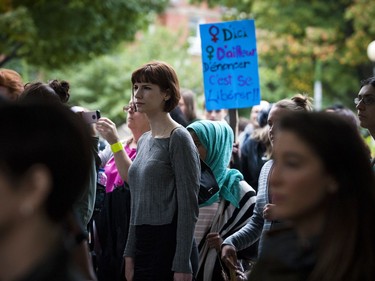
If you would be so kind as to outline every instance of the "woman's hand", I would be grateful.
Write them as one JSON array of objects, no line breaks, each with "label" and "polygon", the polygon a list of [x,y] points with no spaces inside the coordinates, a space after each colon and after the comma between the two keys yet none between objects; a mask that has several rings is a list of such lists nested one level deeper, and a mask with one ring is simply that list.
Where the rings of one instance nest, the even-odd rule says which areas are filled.
[{"label": "woman's hand", "polygon": [[277,220],[276,216],[275,218],[274,210],[275,204],[266,204],[263,210],[263,217],[264,219],[272,221],[273,220]]},{"label": "woman's hand", "polygon": [[110,119],[103,117],[101,118],[100,118],[96,124],[96,128],[98,132],[109,144],[113,144],[118,142],[119,140],[118,132],[117,131],[116,126]]},{"label": "woman's hand", "polygon": [[224,245],[221,250],[221,259],[228,268],[229,269],[233,270],[237,270],[237,260],[236,249],[234,246],[228,245]]},{"label": "woman's hand", "polygon": [[215,248],[217,252],[220,252],[220,248],[223,241],[223,240],[220,235],[221,234],[214,232],[210,232],[212,233],[207,234],[206,238],[209,248]]},{"label": "woman's hand", "polygon": [[127,281],[133,281],[134,273],[134,259],[131,257],[125,257],[125,277]]},{"label": "woman's hand", "polygon": [[177,281],[192,281],[192,274],[190,273],[181,273],[175,272],[174,275],[174,279],[172,280]]}]

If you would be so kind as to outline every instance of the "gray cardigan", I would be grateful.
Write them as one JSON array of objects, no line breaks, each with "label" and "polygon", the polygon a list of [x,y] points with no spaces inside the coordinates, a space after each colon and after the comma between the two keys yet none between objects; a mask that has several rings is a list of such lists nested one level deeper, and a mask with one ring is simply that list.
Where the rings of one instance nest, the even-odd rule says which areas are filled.
[{"label": "gray cardigan", "polygon": [[172,271],[191,273],[190,256],[195,226],[199,212],[197,199],[200,177],[200,164],[198,152],[189,133],[185,128],[181,127],[174,131],[170,138],[153,138],[150,132],[145,133],[138,142],[137,155],[129,170],[129,183],[131,194],[131,213],[129,235],[123,256],[134,257],[135,249],[135,226],[144,224],[155,225],[170,224],[177,213],[177,240],[175,256],[173,262]]}]

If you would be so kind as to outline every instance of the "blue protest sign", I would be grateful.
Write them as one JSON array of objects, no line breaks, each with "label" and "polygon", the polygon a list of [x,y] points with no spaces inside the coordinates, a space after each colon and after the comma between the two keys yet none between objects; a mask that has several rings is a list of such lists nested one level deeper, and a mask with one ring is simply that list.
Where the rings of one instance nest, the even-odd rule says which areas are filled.
[{"label": "blue protest sign", "polygon": [[208,110],[223,109],[221,108],[229,109],[250,107],[260,103],[260,95],[258,65],[258,61],[256,45],[255,27],[254,20],[240,20],[227,22],[204,24],[200,24],[200,31],[202,51],[202,61],[206,107]]}]

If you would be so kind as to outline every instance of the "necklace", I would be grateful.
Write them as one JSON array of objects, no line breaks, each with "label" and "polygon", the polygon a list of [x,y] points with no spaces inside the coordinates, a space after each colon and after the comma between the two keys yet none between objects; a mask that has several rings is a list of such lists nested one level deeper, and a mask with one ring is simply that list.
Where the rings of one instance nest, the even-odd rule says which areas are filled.
[{"label": "necklace", "polygon": [[167,138],[171,135],[170,134],[171,131],[174,127],[172,129],[170,128],[172,127],[168,126],[166,127],[165,127],[163,131],[159,134],[157,134],[153,135],[153,138]]}]

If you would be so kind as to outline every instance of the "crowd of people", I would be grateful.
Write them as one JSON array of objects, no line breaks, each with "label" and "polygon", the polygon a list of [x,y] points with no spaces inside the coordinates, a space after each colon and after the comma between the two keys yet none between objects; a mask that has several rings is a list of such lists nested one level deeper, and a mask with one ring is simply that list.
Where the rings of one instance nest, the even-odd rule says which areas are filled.
[{"label": "crowd of people", "polygon": [[[204,110],[202,115],[198,113],[195,92],[181,87],[176,72],[172,66],[162,61],[151,61],[137,68],[131,75],[132,97],[123,108],[131,135],[121,140],[116,124],[104,115],[93,122],[86,122],[82,115],[90,109],[69,105],[71,91],[69,82],[62,80],[25,83],[15,70],[0,68],[0,120],[0,129],[4,134],[0,149],[0,280],[43,280],[142,281],[309,280],[375,280],[375,194],[374,161],[359,129],[366,130],[375,140],[375,76],[361,81],[357,96],[353,97],[357,113],[346,107],[336,104],[319,111],[314,110],[312,100],[307,94],[296,94],[272,103],[263,100],[253,107],[237,138],[229,124],[227,109]],[[97,180],[99,168],[105,175],[105,198],[98,197]],[[217,188],[204,202],[198,201],[201,192],[208,185]],[[233,165],[233,156],[239,157],[239,165]],[[104,140],[105,146],[100,148],[99,139]],[[104,200],[97,210],[98,199]]]}]

